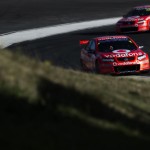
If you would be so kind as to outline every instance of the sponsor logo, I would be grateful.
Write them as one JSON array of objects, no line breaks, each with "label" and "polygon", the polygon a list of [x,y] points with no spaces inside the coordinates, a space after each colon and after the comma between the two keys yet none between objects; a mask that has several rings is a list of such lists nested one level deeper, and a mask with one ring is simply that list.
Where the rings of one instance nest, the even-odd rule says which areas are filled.
[{"label": "sponsor logo", "polygon": [[136,53],[125,53],[111,54],[106,54],[104,55],[106,58],[110,58],[119,57],[117,58],[124,57],[130,57],[141,56],[143,54],[140,52]]},{"label": "sponsor logo", "polygon": [[139,63],[136,62],[125,62],[121,63],[113,62],[113,66],[117,66],[130,65],[134,65]]},{"label": "sponsor logo", "polygon": [[131,71],[127,70],[129,71],[121,71],[118,73],[133,73],[137,71],[135,70],[129,70]]},{"label": "sponsor logo", "polygon": [[124,50],[117,50],[111,51],[114,53],[129,53],[130,51],[131,50],[126,50],[122,49]]},{"label": "sponsor logo", "polygon": [[127,37],[123,36],[113,36],[115,37],[111,36],[109,37],[101,37],[97,40],[103,41],[108,40],[122,40],[123,39],[127,40]]}]

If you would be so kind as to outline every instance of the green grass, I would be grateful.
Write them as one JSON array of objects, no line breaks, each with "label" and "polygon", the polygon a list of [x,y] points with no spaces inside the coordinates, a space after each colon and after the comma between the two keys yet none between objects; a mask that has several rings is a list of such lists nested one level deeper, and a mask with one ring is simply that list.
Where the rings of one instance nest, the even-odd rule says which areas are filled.
[{"label": "green grass", "polygon": [[0,53],[0,104],[0,116],[1,120],[0,129],[0,145],[1,149],[8,149],[13,148],[17,150],[35,149],[38,150],[59,149],[78,150],[83,149],[118,148],[122,149],[133,148],[145,148],[149,146],[150,138],[150,81],[137,79],[111,76],[106,76],[87,73],[71,70],[66,70],[52,65],[48,62],[41,62],[27,58],[18,54],[13,54],[3,49]]}]

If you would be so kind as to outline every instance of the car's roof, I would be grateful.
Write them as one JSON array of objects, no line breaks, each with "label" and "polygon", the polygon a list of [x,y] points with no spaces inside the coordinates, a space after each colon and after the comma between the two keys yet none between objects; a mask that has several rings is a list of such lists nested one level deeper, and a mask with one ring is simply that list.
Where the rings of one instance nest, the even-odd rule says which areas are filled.
[{"label": "car's roof", "polygon": [[113,36],[106,36],[96,37],[95,39],[99,41],[101,40],[105,41],[104,40],[117,39],[121,39],[128,38],[128,36],[122,35],[115,35]]},{"label": "car's roof", "polygon": [[138,9],[144,8],[142,9],[146,8],[150,8],[150,5],[144,5],[140,6],[137,6],[133,8],[137,9],[140,8]]}]

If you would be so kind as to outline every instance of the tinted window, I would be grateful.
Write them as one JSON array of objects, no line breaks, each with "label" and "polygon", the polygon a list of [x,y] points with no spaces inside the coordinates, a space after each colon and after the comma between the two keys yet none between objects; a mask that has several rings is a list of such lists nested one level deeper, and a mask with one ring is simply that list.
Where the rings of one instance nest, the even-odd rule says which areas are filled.
[{"label": "tinted window", "polygon": [[95,41],[92,41],[90,47],[90,49],[94,51],[95,49]]},{"label": "tinted window", "polygon": [[132,41],[127,38],[123,39],[117,39],[103,40],[102,41],[100,40],[98,44],[99,51],[102,52],[112,52],[114,50],[120,49],[135,50],[137,49],[137,47]]},{"label": "tinted window", "polygon": [[150,8],[145,9],[141,8],[139,8],[131,10],[128,14],[127,12],[127,16],[126,14],[125,17],[136,16],[146,16],[150,15]]},{"label": "tinted window", "polygon": [[94,52],[96,48],[95,41],[93,40],[91,40],[87,46],[86,49],[88,52]]},{"label": "tinted window", "polygon": [[90,48],[90,44],[91,46],[92,41],[89,41],[88,45],[86,46],[86,50],[89,50]]}]

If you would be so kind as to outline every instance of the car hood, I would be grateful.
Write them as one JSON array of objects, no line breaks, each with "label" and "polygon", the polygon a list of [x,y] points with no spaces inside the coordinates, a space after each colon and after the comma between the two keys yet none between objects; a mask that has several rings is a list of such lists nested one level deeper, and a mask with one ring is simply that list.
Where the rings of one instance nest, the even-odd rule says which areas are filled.
[{"label": "car hood", "polygon": [[99,53],[100,57],[105,58],[114,58],[117,57],[115,58],[124,57],[137,57],[142,55],[145,53],[143,51],[139,49],[138,50],[134,50],[120,49],[116,49],[118,50],[114,50],[111,52],[101,52]]},{"label": "car hood", "polygon": [[145,20],[150,16],[133,16],[129,17],[125,17],[118,21],[120,22],[121,21],[125,22],[126,21],[138,21]]}]

